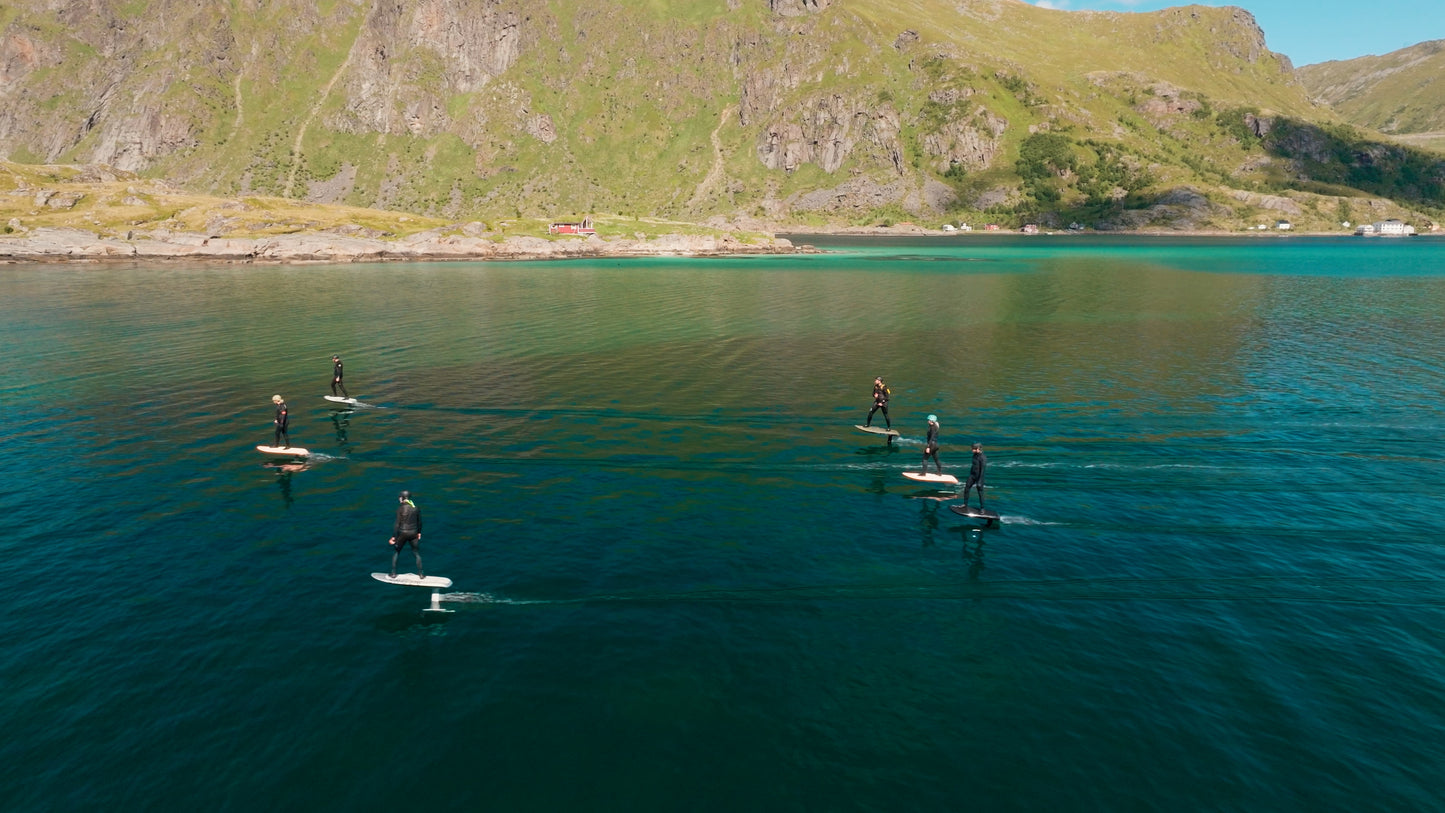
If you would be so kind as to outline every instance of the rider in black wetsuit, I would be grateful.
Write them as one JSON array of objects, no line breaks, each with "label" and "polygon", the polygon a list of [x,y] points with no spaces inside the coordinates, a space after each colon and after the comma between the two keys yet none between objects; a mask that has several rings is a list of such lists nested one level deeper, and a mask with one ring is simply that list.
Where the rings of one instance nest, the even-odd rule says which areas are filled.
[{"label": "rider in black wetsuit", "polygon": [[922,474],[927,474],[927,461],[932,457],[938,474],[942,474],[941,464],[938,457],[939,444],[937,440],[939,431],[938,416],[930,414],[928,418],[928,429],[923,453]]},{"label": "rider in black wetsuit", "polygon": [[288,407],[280,395],[273,395],[272,401],[275,406],[275,416],[274,420],[275,432],[273,446],[280,448],[289,448],[289,437],[288,433],[289,415]]},{"label": "rider in black wetsuit", "polygon": [[970,489],[977,487],[980,511],[984,510],[984,474],[987,463],[986,457],[983,452],[980,443],[974,443],[972,447],[972,466],[963,492],[964,506],[967,507]]},{"label": "rider in black wetsuit", "polygon": [[395,579],[398,554],[409,544],[414,552],[419,577],[424,578],[424,570],[419,550],[422,525],[422,518],[419,510],[411,500],[409,491],[402,491],[399,496],[399,502],[392,536],[388,543],[394,550],[390,576]]},{"label": "rider in black wetsuit", "polygon": [[871,426],[871,419],[876,412],[881,410],[885,418],[886,427],[891,429],[891,422],[888,411],[888,402],[891,391],[881,378],[876,377],[873,387],[873,404],[865,421],[865,426]]},{"label": "rider in black wetsuit", "polygon": [[331,383],[331,389],[334,397],[337,393],[337,388],[340,387],[341,395],[348,398],[350,397],[343,383],[343,364],[339,356],[333,354],[332,359],[334,367],[333,372],[333,379]]}]

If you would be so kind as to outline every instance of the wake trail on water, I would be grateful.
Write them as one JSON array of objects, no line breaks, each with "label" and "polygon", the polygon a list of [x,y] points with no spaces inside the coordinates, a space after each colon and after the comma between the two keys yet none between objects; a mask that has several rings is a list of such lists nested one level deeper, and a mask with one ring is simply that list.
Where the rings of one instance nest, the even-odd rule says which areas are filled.
[{"label": "wake trail on water", "polygon": [[577,602],[566,602],[539,600],[519,600],[496,596],[489,593],[466,592],[440,593],[439,600],[444,602],[474,604],[532,605],[533,604],[575,603]]},{"label": "wake trail on water", "polygon": [[267,460],[262,463],[263,468],[270,469],[280,473],[289,473],[307,470],[319,464],[348,458],[344,455],[332,455],[316,452],[309,452],[305,458],[296,458],[289,461],[275,460]]},{"label": "wake trail on water", "polygon": [[1011,600],[1019,601],[1276,602],[1358,605],[1428,606],[1445,607],[1445,594],[1437,581],[1426,579],[1283,579],[1263,577],[1185,578],[1116,578],[1006,581],[959,584],[881,584],[825,585],[610,594],[551,599],[516,599],[489,593],[443,593],[439,600],[453,603],[499,605],[697,604],[764,604],[836,601],[948,601]]}]

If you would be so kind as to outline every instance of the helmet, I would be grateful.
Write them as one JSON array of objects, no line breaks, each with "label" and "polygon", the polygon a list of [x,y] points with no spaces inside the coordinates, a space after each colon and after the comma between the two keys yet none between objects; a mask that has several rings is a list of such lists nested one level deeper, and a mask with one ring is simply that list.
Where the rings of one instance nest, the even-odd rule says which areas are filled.
[{"label": "helmet", "polygon": [[281,403],[283,398],[278,394],[272,396],[272,403]]},{"label": "helmet", "polygon": [[936,415],[930,414],[927,419],[930,423],[937,423],[938,419]]},{"label": "helmet", "polygon": [[404,501],[405,500],[409,500],[411,496],[409,491],[404,490],[400,492],[399,499]]}]

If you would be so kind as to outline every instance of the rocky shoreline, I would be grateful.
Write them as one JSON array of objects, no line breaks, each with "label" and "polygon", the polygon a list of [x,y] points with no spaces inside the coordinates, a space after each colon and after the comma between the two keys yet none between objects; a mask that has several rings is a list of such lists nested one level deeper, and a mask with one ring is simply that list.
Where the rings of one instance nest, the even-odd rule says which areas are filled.
[{"label": "rocky shoreline", "polygon": [[124,238],[106,237],[78,228],[35,228],[21,235],[0,237],[0,263],[94,262],[111,261],[162,261],[175,260],[267,264],[466,260],[541,260],[578,258],[679,256],[684,257],[809,253],[816,250],[774,237],[750,243],[729,235],[664,235],[650,239],[596,236],[552,240],[528,236],[499,237],[454,230],[431,230],[392,240],[332,232],[309,232],[249,238],[162,231],[129,234]]},{"label": "rocky shoreline", "polygon": [[[436,229],[393,239],[331,231],[305,232],[252,238],[213,236],[197,233],[160,231],[128,234],[125,238],[103,236],[78,228],[35,228],[21,234],[0,236],[0,264],[187,261],[268,264],[453,261],[516,261],[595,258],[664,257],[707,257],[822,253],[804,240],[813,236],[921,236],[967,241],[967,233],[943,233],[910,225],[819,229],[779,227],[774,236],[747,241],[731,235],[665,235],[649,238],[592,236],[556,239],[527,236],[503,236],[472,229]],[[1105,234],[1177,238],[1240,237],[1270,238],[1342,236],[1348,232],[1234,232],[1191,230],[1138,230]],[[1040,236],[1072,233],[1052,231]],[[1016,234],[1012,232],[986,232],[990,234]]]}]

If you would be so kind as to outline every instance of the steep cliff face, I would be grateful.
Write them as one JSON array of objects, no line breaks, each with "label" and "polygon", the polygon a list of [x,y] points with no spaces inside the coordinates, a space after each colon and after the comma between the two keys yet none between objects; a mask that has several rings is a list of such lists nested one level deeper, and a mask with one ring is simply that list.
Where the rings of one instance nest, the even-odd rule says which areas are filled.
[{"label": "steep cliff face", "polygon": [[787,116],[764,128],[760,134],[757,156],[765,168],[792,172],[805,163],[814,163],[826,173],[837,172],[850,157],[862,152],[861,160],[870,164],[888,163],[902,175],[902,149],[899,139],[901,126],[898,113],[887,105],[873,106],[836,94],[803,103],[801,114]]},{"label": "steep cliff face", "polygon": [[948,120],[938,131],[925,133],[921,136],[921,145],[924,153],[935,159],[932,165],[934,170],[940,173],[946,173],[957,167],[973,171],[985,170],[993,166],[1002,148],[1002,137],[1007,127],[1007,122],[980,107],[970,120]]},{"label": "steep cliff face", "polygon": [[503,74],[520,58],[524,45],[524,12],[513,4],[456,0],[423,0],[412,5],[379,3],[371,7],[350,50],[334,91],[342,101],[343,110],[327,120],[329,124],[342,132],[427,135],[445,132],[449,125],[448,102],[455,95],[476,93]]},{"label": "steep cliff face", "polygon": [[[143,12],[117,0],[82,0],[49,4],[20,15],[4,34],[5,47],[20,56],[0,84],[0,98],[9,114],[0,116],[0,142],[12,156],[47,161],[68,157],[144,171],[176,153],[214,145],[225,110],[235,103],[227,85],[236,79],[245,55],[239,54],[233,15],[248,11],[217,0],[164,0],[149,3]],[[294,24],[315,27],[330,22],[298,8]]]},{"label": "steep cliff face", "polygon": [[[1143,15],[1071,14],[996,0],[925,0],[904,4],[840,0],[331,0],[19,0],[0,16],[0,155],[28,162],[103,163],[225,194],[257,192],[458,217],[610,211],[691,218],[838,212],[936,216],[982,201],[1020,201],[1019,144],[1033,132],[1071,133],[1081,160],[1116,161],[1085,141],[1112,138],[1136,165],[1160,160],[1157,138],[1196,139],[1217,150],[1242,149],[1201,115],[1228,106],[1265,106],[1276,112],[1308,114],[1310,108],[1286,63],[1269,51],[1254,20],[1241,10],[1192,7]],[[1086,78],[1099,73],[1140,78],[1101,84]],[[1172,89],[1140,101],[1149,86]]]}]

